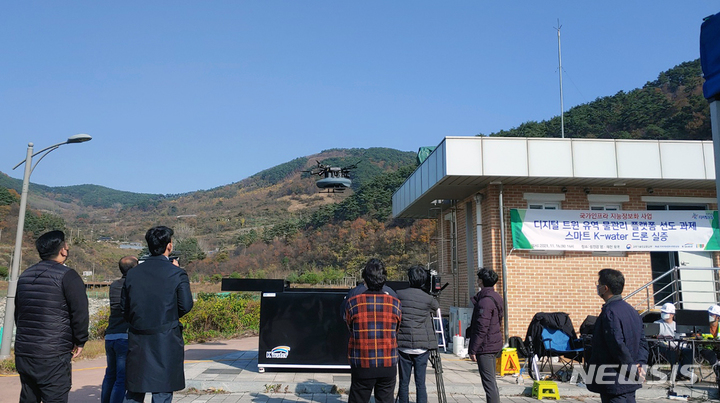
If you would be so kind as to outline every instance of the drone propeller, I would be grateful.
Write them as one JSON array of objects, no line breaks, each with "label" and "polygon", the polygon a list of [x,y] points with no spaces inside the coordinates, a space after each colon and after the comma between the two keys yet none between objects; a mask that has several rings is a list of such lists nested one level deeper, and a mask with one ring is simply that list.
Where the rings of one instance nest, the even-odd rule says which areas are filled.
[{"label": "drone propeller", "polygon": [[304,172],[309,173],[312,175],[323,175],[326,171],[330,169],[329,165],[322,164],[320,161],[316,160],[317,166],[313,167],[308,170],[304,170],[300,172]]}]

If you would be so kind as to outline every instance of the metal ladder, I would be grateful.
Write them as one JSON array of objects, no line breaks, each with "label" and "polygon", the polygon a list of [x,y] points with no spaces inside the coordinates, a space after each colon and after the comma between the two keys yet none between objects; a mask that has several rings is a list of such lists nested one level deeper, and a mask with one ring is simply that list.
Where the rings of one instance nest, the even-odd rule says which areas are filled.
[{"label": "metal ladder", "polygon": [[445,337],[440,307],[436,312],[436,316],[432,317],[435,333],[441,337],[438,343],[438,349],[434,349],[430,350],[430,355],[429,360],[433,368],[435,373],[438,398],[438,403],[447,403],[447,401],[442,373],[443,373],[441,358],[439,354],[439,348],[442,347],[444,352],[446,352],[446,346]]},{"label": "metal ladder", "polygon": [[436,316],[432,317],[434,329],[436,334],[440,336],[440,340],[438,343],[438,347],[443,349],[444,352],[446,352],[446,346],[445,337],[442,320],[441,311],[439,307],[436,312]]}]

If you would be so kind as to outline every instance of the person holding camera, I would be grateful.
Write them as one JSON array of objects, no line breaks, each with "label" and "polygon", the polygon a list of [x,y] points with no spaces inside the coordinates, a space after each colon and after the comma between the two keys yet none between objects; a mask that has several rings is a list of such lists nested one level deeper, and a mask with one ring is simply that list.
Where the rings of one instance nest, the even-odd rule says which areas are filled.
[{"label": "person holding camera", "polygon": [[427,403],[427,394],[425,382],[427,363],[431,350],[438,348],[437,337],[432,326],[432,313],[436,312],[439,307],[438,301],[429,294],[430,274],[423,266],[418,265],[408,268],[408,277],[410,288],[396,291],[401,304],[402,318],[398,332],[399,376],[399,386],[398,395],[399,403],[408,403],[410,375],[414,368],[414,374],[417,397],[417,403]]},{"label": "person holding camera", "polygon": [[501,297],[493,288],[499,279],[497,273],[491,269],[481,268],[477,274],[480,291],[470,299],[474,306],[470,329],[470,340],[468,350],[469,356],[472,361],[477,363],[482,383],[488,403],[499,403],[500,399],[496,379],[496,356],[503,348],[503,335],[501,329],[501,324],[503,316],[503,301]]},{"label": "person holding camera", "polygon": [[128,338],[128,349],[126,363],[126,391],[125,402],[143,402],[147,391],[151,393],[153,403],[171,402],[173,392],[185,388],[184,364],[184,344],[180,319],[193,308],[193,300],[187,274],[179,265],[178,261],[169,258],[173,248],[173,230],[164,226],[157,226],[148,230],[145,236],[151,256],[128,272],[121,294],[121,304],[125,318],[129,325]]}]

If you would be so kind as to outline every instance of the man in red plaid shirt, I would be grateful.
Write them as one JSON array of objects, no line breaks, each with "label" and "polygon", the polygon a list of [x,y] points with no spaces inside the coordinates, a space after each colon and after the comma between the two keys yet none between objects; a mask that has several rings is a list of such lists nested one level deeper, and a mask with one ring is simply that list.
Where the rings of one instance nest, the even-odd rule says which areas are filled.
[{"label": "man in red plaid shirt", "polygon": [[370,259],[363,270],[362,275],[368,290],[347,300],[345,315],[350,335],[348,351],[352,377],[348,403],[368,403],[373,389],[376,403],[392,403],[394,399],[393,394],[396,380],[398,356],[397,347],[397,330],[401,320],[401,305],[399,299],[381,290],[387,279],[387,272],[383,263],[377,259]]}]

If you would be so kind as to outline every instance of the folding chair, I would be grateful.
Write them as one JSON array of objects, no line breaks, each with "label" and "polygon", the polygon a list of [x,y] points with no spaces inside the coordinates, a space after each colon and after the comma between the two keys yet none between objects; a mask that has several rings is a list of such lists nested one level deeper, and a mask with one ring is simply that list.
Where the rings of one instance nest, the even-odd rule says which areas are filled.
[{"label": "folding chair", "polygon": [[[582,361],[584,347],[573,348],[571,344],[570,336],[558,329],[553,329],[543,328],[542,333],[543,345],[545,349],[544,357],[549,358],[551,369],[551,374],[556,377],[559,370],[564,370],[564,374],[570,374],[572,371],[573,360]],[[553,366],[552,357],[556,357],[560,358],[561,368],[556,372]],[[563,357],[569,360],[563,360],[559,357]]]}]

